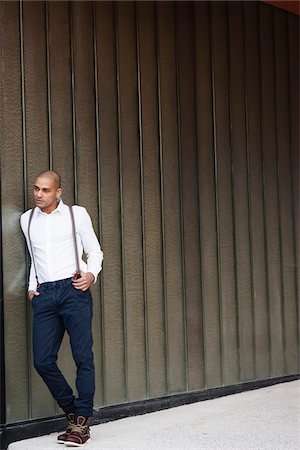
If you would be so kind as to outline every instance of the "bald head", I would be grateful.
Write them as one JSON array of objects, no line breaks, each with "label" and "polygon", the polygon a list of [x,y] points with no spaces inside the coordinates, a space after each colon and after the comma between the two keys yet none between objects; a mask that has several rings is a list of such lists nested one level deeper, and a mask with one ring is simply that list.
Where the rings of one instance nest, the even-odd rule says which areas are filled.
[{"label": "bald head", "polygon": [[47,170],[42,172],[37,178],[35,182],[34,189],[34,196],[36,205],[45,213],[50,213],[57,207],[62,195],[61,180],[60,175],[56,172],[51,170]]},{"label": "bald head", "polygon": [[40,173],[37,178],[52,178],[54,182],[57,189],[61,187],[61,178],[59,174],[55,171],[51,170],[47,170]]}]

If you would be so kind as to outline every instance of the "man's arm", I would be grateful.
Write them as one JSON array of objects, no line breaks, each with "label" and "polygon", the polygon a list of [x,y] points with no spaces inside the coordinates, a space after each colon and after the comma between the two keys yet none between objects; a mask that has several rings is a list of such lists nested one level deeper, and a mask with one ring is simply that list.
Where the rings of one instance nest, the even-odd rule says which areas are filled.
[{"label": "man's arm", "polygon": [[28,299],[31,301],[33,297],[39,295],[39,291],[38,293],[36,289],[37,284],[36,280],[34,267],[31,258],[31,263],[29,279],[28,290]]},{"label": "man's arm", "polygon": [[85,208],[80,208],[80,212],[78,211],[80,215],[78,222],[78,232],[79,232],[84,251],[87,256],[87,273],[81,272],[81,278],[73,282],[74,287],[81,290],[85,290],[89,288],[92,283],[97,281],[97,277],[102,268],[103,254],[98,240],[93,228],[91,219]]},{"label": "man's arm", "polygon": [[36,280],[34,267],[33,267],[31,251],[29,243],[28,232],[28,220],[29,216],[28,213],[26,213],[22,215],[20,220],[21,228],[26,240],[28,250],[30,255],[31,261],[29,280],[28,287],[28,296],[29,300],[32,300],[33,296],[38,295],[40,294],[36,291],[36,289],[37,285]]}]

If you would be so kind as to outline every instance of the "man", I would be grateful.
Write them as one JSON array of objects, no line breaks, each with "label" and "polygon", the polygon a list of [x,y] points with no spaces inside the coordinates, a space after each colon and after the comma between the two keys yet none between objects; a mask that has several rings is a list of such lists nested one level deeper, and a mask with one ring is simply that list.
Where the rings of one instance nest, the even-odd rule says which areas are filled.
[{"label": "man", "polygon": [[[75,231],[72,226],[72,217],[70,209],[61,199],[62,194],[61,181],[58,173],[48,170],[40,174],[35,181],[34,189],[35,209],[26,211],[21,217],[21,227],[26,239],[31,258],[31,266],[29,279],[28,296],[34,310],[33,325],[33,346],[34,366],[47,385],[58,404],[64,411],[68,420],[67,431],[58,437],[58,442],[70,446],[81,446],[90,439],[89,426],[92,416],[95,385],[95,376],[92,346],[92,297],[89,289],[91,284],[96,281],[102,265],[103,254],[93,229],[91,220],[85,208],[77,206],[72,207]],[[74,397],[72,390],[57,366],[57,356],[65,331],[69,334],[72,353],[77,369],[76,382],[78,397]],[[79,263],[79,274],[76,274],[76,253],[74,234],[76,234],[77,255]],[[82,259],[83,250],[87,256],[87,264]]]}]

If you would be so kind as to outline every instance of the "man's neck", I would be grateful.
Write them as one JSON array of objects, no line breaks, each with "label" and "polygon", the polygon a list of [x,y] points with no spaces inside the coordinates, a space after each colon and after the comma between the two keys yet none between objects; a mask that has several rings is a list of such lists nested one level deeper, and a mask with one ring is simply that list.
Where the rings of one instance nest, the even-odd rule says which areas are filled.
[{"label": "man's neck", "polygon": [[55,203],[57,204],[52,205],[47,208],[42,208],[41,211],[47,214],[48,214],[52,213],[56,208],[57,210],[57,208],[59,204],[59,202]]}]

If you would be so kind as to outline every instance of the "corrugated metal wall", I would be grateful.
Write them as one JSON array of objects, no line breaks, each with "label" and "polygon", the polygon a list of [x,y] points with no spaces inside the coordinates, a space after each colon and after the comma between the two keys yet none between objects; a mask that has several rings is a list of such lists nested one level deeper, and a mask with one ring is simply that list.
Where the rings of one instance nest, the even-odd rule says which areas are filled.
[{"label": "corrugated metal wall", "polygon": [[[299,371],[299,329],[296,275],[296,239],[298,235],[298,160],[299,30],[297,17],[257,2],[94,2],[4,2],[0,3],[1,25],[1,184],[2,200],[7,422],[56,414],[56,406],[32,366],[30,340],[31,311],[26,298],[26,268],[25,245],[19,226],[19,215],[32,205],[32,185],[37,173],[49,167],[61,172],[63,180],[65,202],[87,206],[106,256],[101,281],[94,289],[95,318],[94,335],[97,377],[96,407],[295,373]],[[66,339],[60,357],[62,368],[73,381],[74,371]]]}]

